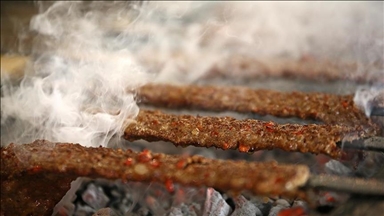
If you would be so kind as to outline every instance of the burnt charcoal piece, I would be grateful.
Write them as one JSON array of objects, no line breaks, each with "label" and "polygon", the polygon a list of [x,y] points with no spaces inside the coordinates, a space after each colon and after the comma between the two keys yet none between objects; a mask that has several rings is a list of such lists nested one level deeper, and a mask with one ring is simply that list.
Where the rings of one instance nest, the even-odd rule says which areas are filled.
[{"label": "burnt charcoal piece", "polygon": [[113,210],[109,208],[104,208],[102,209],[101,209],[94,213],[92,216],[119,216],[114,212],[113,211]]}]

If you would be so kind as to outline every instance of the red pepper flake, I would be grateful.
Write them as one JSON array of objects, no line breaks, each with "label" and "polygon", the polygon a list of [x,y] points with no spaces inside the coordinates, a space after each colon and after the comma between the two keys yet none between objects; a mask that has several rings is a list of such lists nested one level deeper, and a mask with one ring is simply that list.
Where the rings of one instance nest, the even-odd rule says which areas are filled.
[{"label": "red pepper flake", "polygon": [[185,168],[187,164],[187,160],[185,159],[181,159],[177,161],[179,162],[176,163],[176,167],[179,169],[184,169]]},{"label": "red pepper flake", "polygon": [[211,136],[218,136],[219,133],[216,131],[211,131]]},{"label": "red pepper flake", "polygon": [[32,173],[37,173],[41,171],[42,170],[41,166],[37,165],[35,166],[29,170],[31,174]]},{"label": "red pepper flake", "polygon": [[161,164],[161,162],[155,159],[153,160],[149,163],[153,166],[151,167],[158,168]]},{"label": "red pepper flake", "polygon": [[274,132],[274,129],[272,127],[268,126],[266,126],[266,130],[269,132]]},{"label": "red pepper flake", "polygon": [[283,178],[279,177],[278,177],[275,179],[275,183],[278,184],[282,183],[284,180]]},{"label": "red pepper flake", "polygon": [[139,153],[138,157],[138,161],[144,163],[148,162],[152,160],[152,156],[150,151],[148,149],[144,149],[141,153]]},{"label": "red pepper flake", "polygon": [[349,105],[348,101],[344,101],[346,100],[342,101],[342,106],[345,108],[347,108]]},{"label": "red pepper flake", "polygon": [[167,190],[169,193],[173,193],[175,189],[174,190],[174,185],[172,180],[171,179],[167,179],[165,182],[165,186]]},{"label": "red pepper flake", "polygon": [[274,132],[274,128],[275,124],[272,122],[267,122],[265,123],[262,124],[267,128],[265,129],[269,132]]},{"label": "red pepper flake", "polygon": [[324,197],[325,195],[325,200],[330,203],[332,203],[336,202],[336,201],[335,197],[331,195],[331,194],[327,192],[328,193],[325,193]]},{"label": "red pepper flake", "polygon": [[212,175],[211,174],[210,172],[206,172],[205,174],[204,172],[204,178],[208,178]]},{"label": "red pepper flake", "polygon": [[243,128],[245,130],[251,130],[251,127],[248,125],[244,125]]},{"label": "red pepper flake", "polygon": [[284,209],[278,212],[277,216],[305,216],[307,215],[304,208],[299,206],[291,208],[287,209]]},{"label": "red pepper flake", "polygon": [[155,125],[159,124],[158,120],[152,120],[152,124],[156,124]]},{"label": "red pepper flake", "polygon": [[302,135],[303,134],[303,130],[301,129],[299,130],[298,130],[294,132],[292,132],[293,134],[298,135]]},{"label": "red pepper flake", "polygon": [[133,162],[133,159],[131,158],[127,158],[125,162],[124,161],[124,165],[129,166],[131,166]]},{"label": "red pepper flake", "polygon": [[246,145],[242,144],[240,144],[238,148],[240,152],[248,152],[250,149],[250,147]]},{"label": "red pepper flake", "polygon": [[225,143],[222,145],[222,149],[225,150],[229,149],[230,147],[229,143]]}]

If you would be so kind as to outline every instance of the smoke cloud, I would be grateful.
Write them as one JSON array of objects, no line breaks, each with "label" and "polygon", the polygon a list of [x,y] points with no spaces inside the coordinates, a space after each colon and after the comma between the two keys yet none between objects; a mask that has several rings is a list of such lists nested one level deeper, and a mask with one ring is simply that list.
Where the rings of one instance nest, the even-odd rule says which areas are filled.
[{"label": "smoke cloud", "polygon": [[[106,145],[113,136],[119,137],[125,125],[134,120],[139,110],[134,97],[136,88],[148,82],[188,83],[197,81],[201,77],[215,64],[223,64],[229,56],[244,55],[258,58],[271,57],[283,57],[297,59],[304,55],[309,55],[319,59],[330,59],[335,62],[344,61],[358,62],[358,70],[350,73],[363,73],[367,76],[383,73],[384,47],[384,35],[383,2],[183,2],[110,2],[56,2],[48,6],[40,2],[40,13],[32,18],[29,29],[38,35],[34,40],[32,60],[27,65],[24,78],[19,85],[13,85],[2,79],[1,117],[2,127],[2,146],[11,142],[24,143],[43,138],[54,141],[77,142],[87,146]],[[367,72],[365,68],[373,65],[373,69]]]},{"label": "smoke cloud", "polygon": [[[124,11],[129,11],[132,5],[128,3],[111,4],[112,8],[104,8],[107,3],[56,2],[45,11],[32,18],[30,25],[31,30],[39,34],[34,44],[33,59],[26,68],[25,75],[19,86],[14,87],[5,84],[2,88],[3,95],[1,104],[2,124],[2,146],[11,142],[20,143],[30,142],[36,139],[46,139],[54,141],[80,143],[86,146],[106,146],[111,137],[121,135],[124,127],[138,115],[139,109],[134,99],[134,89],[148,81],[151,76],[137,64],[129,49],[113,45],[119,42],[114,38],[107,37],[108,31],[102,26],[108,26],[121,16]],[[109,9],[116,11],[106,18]]]}]

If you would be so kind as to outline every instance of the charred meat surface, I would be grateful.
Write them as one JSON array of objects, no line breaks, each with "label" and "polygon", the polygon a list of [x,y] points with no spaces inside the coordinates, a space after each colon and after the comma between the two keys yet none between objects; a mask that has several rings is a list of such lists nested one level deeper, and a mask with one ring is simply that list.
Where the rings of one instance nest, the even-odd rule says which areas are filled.
[{"label": "charred meat surface", "polygon": [[314,119],[319,120],[327,124],[334,124],[352,126],[359,125],[367,130],[376,131],[380,130],[378,126],[372,123],[370,119],[354,105],[353,99],[353,95],[337,95],[321,93],[287,92],[283,92],[259,89],[257,90],[245,87],[235,86],[209,86],[187,85],[181,86],[165,84],[147,84],[139,89],[138,96],[142,103],[160,107],[197,109],[217,111],[234,111],[244,113],[252,113],[264,115],[269,114],[278,117],[298,117],[304,119]]},{"label": "charred meat surface", "polygon": [[[174,183],[191,186],[204,186],[213,187],[223,191],[229,191],[237,193],[247,191],[260,195],[284,195],[290,197],[304,197],[304,191],[298,189],[305,184],[309,177],[309,170],[306,166],[298,165],[279,165],[273,162],[259,163],[242,161],[220,160],[209,159],[199,156],[190,156],[186,157],[161,154],[153,154],[147,150],[137,153],[130,150],[124,151],[120,149],[116,150],[108,148],[87,148],[78,144],[62,143],[52,143],[41,139],[30,144],[19,145],[11,144],[1,150],[1,187],[7,191],[1,194],[1,211],[6,215],[17,213],[16,215],[46,215],[51,213],[54,203],[59,201],[63,194],[56,200],[51,199],[53,191],[65,193],[69,187],[70,180],[80,176],[94,178],[119,179],[126,181],[161,182],[168,186]],[[57,185],[66,180],[64,190],[56,190]],[[30,190],[37,191],[46,191],[29,194]],[[34,184],[34,179],[39,179],[39,183]],[[172,193],[172,187],[168,187]],[[14,208],[16,204],[18,208]]]},{"label": "charred meat surface", "polygon": [[310,152],[316,154],[325,154],[335,158],[341,157],[342,153],[341,149],[337,146],[337,142],[341,142],[345,135],[356,134],[363,137],[369,135],[363,130],[356,128],[339,125],[319,125],[313,124],[309,125],[287,124],[281,125],[274,123],[248,119],[244,120],[239,120],[229,117],[206,117],[186,115],[178,115],[166,114],[160,111],[155,111],[141,110],[135,122],[131,124],[126,128],[124,136],[129,141],[144,139],[148,141],[156,141],[158,140],[169,141],[177,145],[184,146],[193,145],[201,147],[214,147],[224,149],[237,149],[242,152],[251,152],[256,150],[280,148],[286,151],[291,151]]},{"label": "charred meat surface", "polygon": [[[368,65],[359,71],[359,65],[357,62],[339,61],[335,62],[334,60],[316,58],[310,55],[302,55],[301,58],[296,60],[284,58],[255,58],[250,56],[237,54],[237,55],[230,56],[219,63],[213,66],[205,76],[206,79],[220,77],[231,79],[254,80],[266,77],[303,78],[309,80],[324,81],[347,80],[363,83],[384,83],[384,79],[381,73],[375,73],[368,75],[369,71],[376,70],[378,71],[383,70],[383,65],[378,62],[370,65]],[[360,71],[364,69],[364,73]]]}]

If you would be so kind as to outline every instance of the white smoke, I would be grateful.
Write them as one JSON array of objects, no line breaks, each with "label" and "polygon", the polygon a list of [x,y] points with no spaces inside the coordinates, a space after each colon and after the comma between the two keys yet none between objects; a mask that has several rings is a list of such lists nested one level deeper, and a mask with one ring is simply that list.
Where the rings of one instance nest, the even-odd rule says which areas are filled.
[{"label": "white smoke", "polygon": [[384,103],[384,86],[360,86],[357,90],[354,96],[354,101],[357,106],[362,110],[364,111],[367,117],[370,117],[375,104],[376,99],[377,100],[381,100],[381,103]]},{"label": "white smoke", "polygon": [[[100,1],[88,2],[62,2],[54,3],[48,7],[40,1],[41,11],[31,20],[30,29],[38,34],[34,41],[33,50],[33,58],[26,69],[24,78],[19,86],[13,86],[2,80],[2,145],[12,142],[30,142],[38,138],[44,138],[55,141],[76,142],[89,146],[101,145],[106,146],[110,138],[115,135],[120,135],[128,119],[134,119],[139,110],[134,99],[134,89],[149,81],[187,83],[196,81],[216,64],[224,64],[230,56],[243,55],[259,58],[270,57],[283,57],[295,59],[308,55],[337,62],[344,61],[356,62],[359,66],[357,70],[350,73],[367,75],[383,73],[384,25],[382,2],[230,2],[226,1],[204,2],[147,2],[140,5],[130,2]],[[365,68],[373,65],[374,69],[367,72]]]},{"label": "white smoke", "polygon": [[[359,66],[356,71],[349,71],[351,76],[362,75],[370,76],[383,73],[384,45],[384,10],[382,2],[236,2],[224,1],[220,2],[151,2],[142,7],[142,16],[134,23],[129,31],[137,32],[145,41],[135,54],[147,66],[153,65],[155,72],[159,73],[158,81],[167,82],[194,82],[215,64],[225,64],[228,58],[242,55],[256,58],[272,58],[281,57],[293,59],[298,59],[304,56],[311,56],[318,60],[328,60],[334,63],[344,62],[349,63],[355,63]],[[367,72],[366,68],[373,68]]]},{"label": "white smoke", "polygon": [[[30,25],[31,29],[40,35],[36,38],[33,60],[26,69],[24,78],[16,89],[5,85],[2,89],[3,93],[1,106],[2,122],[2,146],[11,142],[21,143],[30,142],[36,139],[45,139],[62,142],[73,142],[88,146],[106,146],[112,136],[122,134],[124,126],[138,114],[139,109],[134,99],[134,89],[146,82],[151,76],[136,63],[130,51],[125,47],[110,49],[111,45],[117,43],[115,38],[106,37],[108,30],[104,27],[117,20],[121,14],[106,15],[108,8],[97,2],[90,5],[79,2],[56,2],[44,12],[32,18]],[[117,13],[127,11],[131,7],[130,3],[123,2],[118,5],[114,4],[109,6]]]}]

